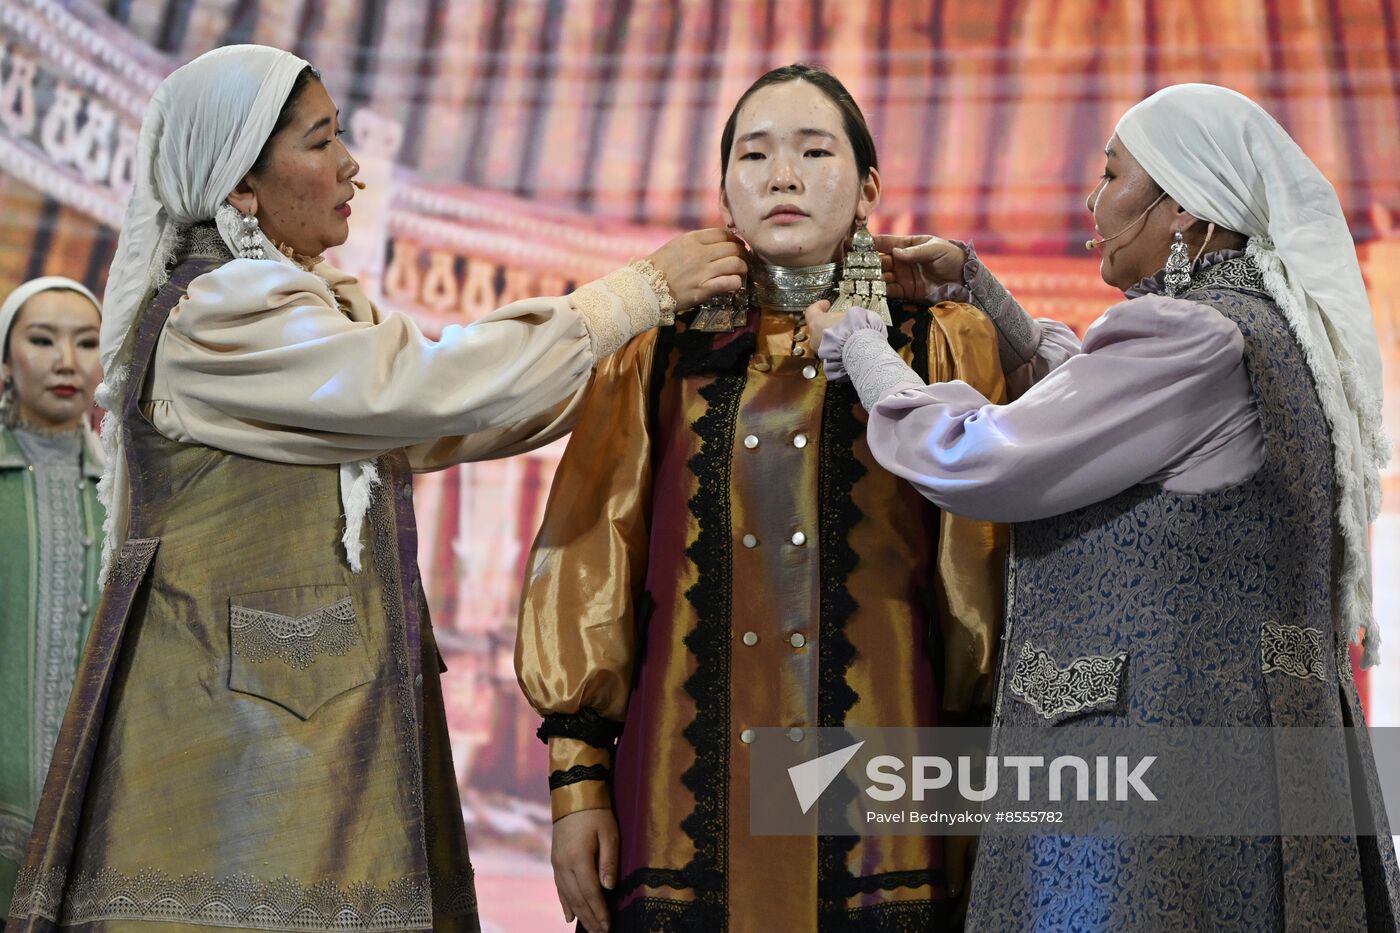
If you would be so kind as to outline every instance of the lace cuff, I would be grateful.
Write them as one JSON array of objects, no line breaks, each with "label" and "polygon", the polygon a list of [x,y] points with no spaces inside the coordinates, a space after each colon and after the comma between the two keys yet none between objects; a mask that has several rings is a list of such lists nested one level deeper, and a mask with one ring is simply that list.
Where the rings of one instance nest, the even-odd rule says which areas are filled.
[{"label": "lace cuff", "polygon": [[674,325],[677,305],[664,274],[645,258],[629,260],[628,267],[644,277],[656,296],[660,312],[660,326]]},{"label": "lace cuff", "polygon": [[622,724],[605,718],[591,708],[583,708],[577,714],[557,713],[546,714],[536,734],[541,741],[548,743],[551,738],[567,738],[579,740],[599,749],[611,750],[622,729]]},{"label": "lace cuff", "polygon": [[1040,342],[1040,327],[1018,302],[980,261],[972,244],[951,241],[965,250],[967,258],[964,268],[964,282],[974,305],[991,319],[997,329],[1000,361],[1004,372],[1012,372],[1035,358]]},{"label": "lace cuff", "polygon": [[[619,349],[635,336],[662,323],[665,306],[670,305],[670,319],[673,323],[675,303],[662,275],[643,259],[576,290],[570,297],[571,304],[584,319],[592,340],[595,358],[602,359]],[[644,271],[642,262],[654,275]]]},{"label": "lace cuff", "polygon": [[845,370],[855,387],[863,406],[869,411],[880,401],[893,392],[905,388],[922,388],[925,384],[894,349],[890,347],[882,334],[874,330],[860,330],[851,335],[842,348],[842,360]]}]

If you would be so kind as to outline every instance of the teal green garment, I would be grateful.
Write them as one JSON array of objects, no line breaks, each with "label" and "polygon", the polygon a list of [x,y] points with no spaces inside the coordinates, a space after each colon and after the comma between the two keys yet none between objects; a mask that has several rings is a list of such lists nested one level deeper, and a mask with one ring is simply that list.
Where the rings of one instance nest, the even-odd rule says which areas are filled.
[{"label": "teal green garment", "polygon": [[79,602],[83,610],[71,621],[78,633],[52,633],[38,620],[40,555],[50,529],[40,528],[37,478],[14,434],[0,426],[0,917],[7,915],[18,867],[22,862],[56,735],[52,701],[48,714],[41,713],[38,698],[59,689],[66,700],[77,670],[76,657],[59,658],[43,664],[45,637],[57,636],[65,645],[84,645],[98,605],[98,582],[104,512],[95,493],[102,462],[99,441],[88,431],[82,446],[81,489],[75,488],[72,495],[79,498],[83,541],[81,574],[71,584],[81,590]]}]

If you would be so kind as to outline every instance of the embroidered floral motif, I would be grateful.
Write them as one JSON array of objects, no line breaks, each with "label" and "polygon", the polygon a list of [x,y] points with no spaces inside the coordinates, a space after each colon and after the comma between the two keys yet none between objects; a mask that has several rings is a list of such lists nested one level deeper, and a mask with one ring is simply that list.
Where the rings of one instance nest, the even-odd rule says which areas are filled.
[{"label": "embroidered floral motif", "polygon": [[67,925],[116,920],[158,921],[282,931],[399,930],[430,927],[432,920],[428,883],[404,878],[380,888],[362,881],[343,889],[328,879],[309,885],[292,878],[264,879],[245,873],[218,879],[200,872],[176,878],[151,868],[132,876],[108,868],[67,881],[62,868],[49,868],[40,873],[26,867],[19,874],[11,910],[14,917],[42,917],[57,922]]},{"label": "embroidered floral motif", "polygon": [[1197,290],[1223,288],[1255,292],[1261,295],[1268,295],[1263,276],[1253,262],[1242,257],[1214,264],[1196,274],[1191,281],[1188,290],[1188,294]]},{"label": "embroidered floral motif", "polygon": [[123,544],[111,574],[111,581],[118,585],[131,585],[143,576],[159,544],[159,538],[148,538],[144,539],[130,539]]},{"label": "embroidered floral motif", "polygon": [[1076,659],[1064,668],[1058,667],[1048,653],[1025,642],[1015,666],[1010,684],[1012,693],[1024,700],[1046,719],[1112,706],[1118,699],[1119,686],[1127,658],[1127,653],[1108,656],[1087,656]]},{"label": "embroidered floral motif", "polygon": [[[1318,630],[1268,621],[1263,624],[1261,638],[1262,668],[1264,673],[1278,672],[1301,679],[1314,678],[1325,682],[1327,678],[1323,642],[1323,633]],[[1348,656],[1346,667],[1350,670],[1350,661]]]},{"label": "embroidered floral motif", "polygon": [[360,637],[351,598],[347,597],[297,619],[271,612],[232,604],[230,625],[234,652],[249,662],[260,663],[276,658],[298,669],[307,669],[320,655],[342,656],[359,643]]}]

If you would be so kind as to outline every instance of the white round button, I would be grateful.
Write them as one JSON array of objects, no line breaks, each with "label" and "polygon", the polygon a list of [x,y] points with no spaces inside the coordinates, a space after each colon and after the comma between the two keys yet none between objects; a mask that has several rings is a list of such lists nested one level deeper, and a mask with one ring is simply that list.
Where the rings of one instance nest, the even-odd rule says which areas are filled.
[{"label": "white round button", "polygon": [[808,443],[808,436],[804,433],[800,433],[794,437],[792,442],[794,447],[801,449],[806,447]]},{"label": "white round button", "polygon": [[758,539],[752,534],[745,534],[741,539],[744,546],[751,549],[757,547],[758,543]]},{"label": "white round button", "polygon": [[793,534],[791,538],[792,544],[799,547],[804,546],[807,540],[806,535],[802,532],[798,531]]},{"label": "white round button", "polygon": [[803,378],[810,380],[815,378],[817,374],[816,366],[808,365],[803,368],[802,372]]},{"label": "white round button", "polygon": [[793,351],[794,356],[800,357],[805,355],[805,348],[799,345],[794,348]]},{"label": "white round button", "polygon": [[806,643],[805,636],[799,632],[793,632],[789,639],[790,644],[795,648],[802,648]]},{"label": "white round button", "polygon": [[759,439],[754,435],[749,435],[744,438],[743,443],[746,448],[751,450],[757,448],[759,445]]},{"label": "white round button", "polygon": [[804,730],[800,728],[795,727],[789,729],[787,732],[787,737],[794,742],[801,742],[804,737]]},{"label": "white round button", "polygon": [[756,633],[752,631],[747,631],[742,636],[743,645],[752,646],[756,645],[759,639]]},{"label": "white round button", "polygon": [[740,734],[740,738],[741,742],[748,744],[752,743],[755,737],[754,731],[751,729],[744,729]]}]

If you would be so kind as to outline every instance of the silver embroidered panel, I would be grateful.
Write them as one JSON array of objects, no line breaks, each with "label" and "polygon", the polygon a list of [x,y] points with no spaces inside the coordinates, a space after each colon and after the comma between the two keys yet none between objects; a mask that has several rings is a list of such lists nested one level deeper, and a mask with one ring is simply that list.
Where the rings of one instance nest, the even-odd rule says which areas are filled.
[{"label": "silver embroidered panel", "polygon": [[[1262,669],[1264,673],[1278,672],[1301,679],[1313,678],[1325,682],[1327,678],[1323,633],[1315,629],[1277,623],[1270,621],[1263,624],[1261,638]],[[1349,658],[1345,667],[1350,670]]]},{"label": "silver embroidered panel", "polygon": [[145,539],[129,539],[122,546],[110,576],[113,583],[121,585],[133,584],[143,576],[159,545],[159,538],[147,538]]},{"label": "silver embroidered panel", "polygon": [[245,660],[256,663],[277,659],[295,668],[307,669],[321,656],[343,656],[361,640],[351,597],[347,597],[299,618],[293,618],[268,611],[253,609],[235,604],[231,606],[230,624],[233,651]]},{"label": "silver embroidered panel", "polygon": [[308,884],[289,877],[269,880],[242,873],[219,879],[200,872],[176,878],[151,868],[132,876],[110,869],[76,877],[68,884],[62,868],[49,868],[40,873],[27,867],[19,873],[11,909],[14,917],[43,917],[58,923],[69,925],[116,920],[154,921],[280,931],[397,930],[430,928],[432,921],[429,885],[424,882],[404,878],[382,888],[362,881],[343,889],[330,879]]},{"label": "silver embroidered panel", "polygon": [[1044,718],[1051,719],[1083,712],[1108,708],[1117,703],[1121,681],[1128,655],[1124,653],[1107,656],[1087,656],[1075,659],[1066,667],[1059,667],[1047,652],[1025,642],[1015,665],[1009,687],[1012,693],[1029,704]]}]

